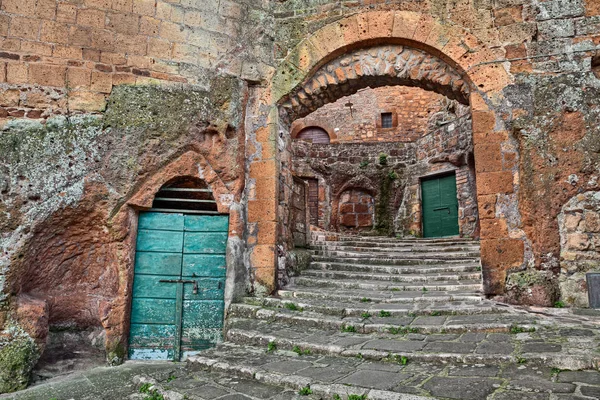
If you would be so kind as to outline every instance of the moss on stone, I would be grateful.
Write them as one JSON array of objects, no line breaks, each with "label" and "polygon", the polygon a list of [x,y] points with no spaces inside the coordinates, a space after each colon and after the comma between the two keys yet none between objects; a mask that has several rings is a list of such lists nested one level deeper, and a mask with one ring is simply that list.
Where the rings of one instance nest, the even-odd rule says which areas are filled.
[{"label": "moss on stone", "polygon": [[311,255],[308,250],[296,248],[291,250],[286,253],[286,267],[292,276],[297,276],[304,270],[309,268],[311,260]]},{"label": "moss on stone", "polygon": [[121,340],[118,340],[108,343],[107,342],[106,351],[107,361],[109,365],[114,366],[122,364],[124,362],[126,355],[126,347],[124,343],[123,344]]},{"label": "moss on stone", "polygon": [[32,370],[40,356],[39,350],[33,339],[19,328],[15,326],[11,326],[7,331],[9,332],[8,337],[5,341],[0,342],[0,393],[9,393],[26,388],[29,383]]}]

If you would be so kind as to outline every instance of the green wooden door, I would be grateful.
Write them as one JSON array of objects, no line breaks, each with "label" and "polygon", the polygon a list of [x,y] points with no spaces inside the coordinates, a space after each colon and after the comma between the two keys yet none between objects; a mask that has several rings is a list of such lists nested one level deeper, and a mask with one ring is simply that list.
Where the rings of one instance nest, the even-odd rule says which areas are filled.
[{"label": "green wooden door", "polygon": [[228,232],[228,216],[193,215],[148,212],[140,214],[139,220],[134,275],[129,343],[129,359],[147,359],[180,360],[189,354],[212,346],[222,340],[224,309],[224,295],[226,266],[225,255]]},{"label": "green wooden door", "polygon": [[423,233],[425,237],[439,237],[457,235],[459,234],[458,216],[458,205],[456,183],[456,179],[455,175],[450,175],[442,177],[429,179],[422,181]]}]

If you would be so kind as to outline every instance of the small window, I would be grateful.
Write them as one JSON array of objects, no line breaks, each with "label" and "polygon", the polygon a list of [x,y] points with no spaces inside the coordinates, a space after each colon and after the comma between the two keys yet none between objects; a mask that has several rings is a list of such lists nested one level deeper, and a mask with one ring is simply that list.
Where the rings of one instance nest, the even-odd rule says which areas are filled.
[{"label": "small window", "polygon": [[391,112],[381,113],[381,127],[384,128],[393,128],[393,117]]}]

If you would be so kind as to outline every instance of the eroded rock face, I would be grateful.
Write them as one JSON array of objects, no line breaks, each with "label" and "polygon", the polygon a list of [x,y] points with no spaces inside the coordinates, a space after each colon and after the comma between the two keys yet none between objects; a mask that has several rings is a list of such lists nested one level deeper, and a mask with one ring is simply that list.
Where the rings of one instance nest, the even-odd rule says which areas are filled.
[{"label": "eroded rock face", "polygon": [[600,191],[589,191],[573,197],[564,205],[558,219],[560,233],[561,253],[561,271],[559,279],[561,298],[566,304],[574,305],[580,307],[585,307],[589,306],[586,278],[586,272],[600,272]]},{"label": "eroded rock face", "polygon": [[510,274],[507,281],[505,289],[506,293],[504,297],[507,302],[515,304],[544,306],[547,307],[552,307],[558,299],[559,295],[556,278],[552,272],[546,271],[525,271]]},{"label": "eroded rock face", "polygon": [[[151,87],[122,87],[113,91],[106,114],[101,117],[76,117],[51,119],[44,125],[37,122],[16,122],[9,124],[0,137],[0,168],[4,173],[0,184],[4,205],[12,212],[0,212],[0,246],[4,251],[0,256],[0,292],[9,306],[2,308],[1,318],[16,319],[28,339],[15,344],[15,351],[29,353],[28,340],[33,343],[31,354],[38,354],[43,348],[49,327],[74,330],[104,329],[107,355],[110,363],[120,363],[125,356],[129,307],[128,295],[132,284],[132,268],[138,210],[150,207],[155,192],[168,180],[179,175],[198,177],[208,182],[225,213],[233,203],[239,203],[243,182],[243,140],[238,133],[243,96],[241,83],[236,78],[215,78],[212,91]],[[243,230],[233,217],[234,236],[241,237]],[[14,368],[24,371],[30,362],[23,358],[25,364]],[[0,392],[21,388],[20,384],[4,388]],[[138,193],[146,186],[151,192]]]}]

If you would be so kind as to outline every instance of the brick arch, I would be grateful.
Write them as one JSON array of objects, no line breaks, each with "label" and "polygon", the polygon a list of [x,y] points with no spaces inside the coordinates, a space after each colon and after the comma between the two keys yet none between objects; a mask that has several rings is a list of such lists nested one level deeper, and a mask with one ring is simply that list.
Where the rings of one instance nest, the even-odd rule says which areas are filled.
[{"label": "brick arch", "polygon": [[359,90],[368,87],[373,88],[385,86],[414,86],[437,92],[467,105],[469,93],[469,85],[461,74],[439,58],[424,51],[401,45],[378,45],[365,48],[361,48],[345,54],[323,65],[280,101],[281,108],[286,111],[286,116],[291,120],[304,117],[324,105],[345,96],[353,94]]},{"label": "brick arch", "polygon": [[[272,148],[271,143],[279,137],[287,122],[288,114],[282,106],[294,91],[325,65],[346,53],[359,49],[382,45],[401,45],[424,51],[446,63],[462,76],[470,89],[468,99],[471,107],[477,179],[477,196],[481,221],[481,245],[485,294],[502,294],[508,270],[524,266],[525,233],[521,230],[508,232],[507,225],[508,220],[521,221],[518,207],[503,213],[495,208],[503,195],[516,193],[519,180],[518,171],[504,162],[503,147],[510,147],[510,139],[500,111],[496,106],[502,103],[504,89],[514,81],[508,71],[503,47],[492,49],[464,29],[425,14],[405,11],[372,11],[355,14],[326,25],[298,44],[273,73],[269,86],[264,115],[266,124],[256,129],[256,137],[260,137],[263,148]],[[279,242],[275,238],[263,244],[256,257],[251,258],[252,267],[262,272],[258,285],[271,288],[276,269],[274,245]],[[275,157],[277,152],[273,151],[253,161],[258,166],[250,169],[250,179],[259,178],[262,164],[268,164],[273,172],[272,178],[277,178],[282,166]],[[277,207],[258,199],[267,198],[267,194],[257,193],[256,208],[263,204],[272,210],[268,221],[276,221]],[[263,191],[278,191],[277,179],[273,179],[273,184]],[[249,207],[249,218],[260,218]]]},{"label": "brick arch", "polygon": [[343,54],[358,48],[364,48],[383,43],[403,45],[420,50],[439,58],[466,78],[473,89],[481,93],[500,90],[511,81],[505,66],[494,62],[504,59],[504,50],[489,48],[475,36],[463,28],[440,21],[429,15],[407,11],[373,11],[353,15],[327,25],[300,43],[286,58],[275,71],[272,81],[273,97],[277,104],[284,97],[292,93],[294,89],[323,65]]}]

